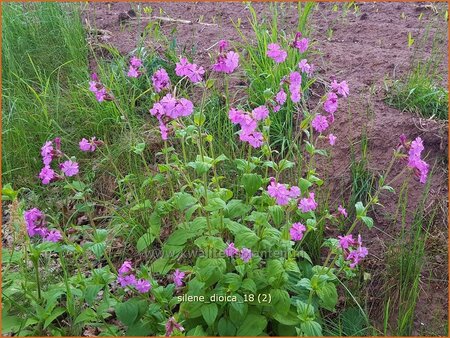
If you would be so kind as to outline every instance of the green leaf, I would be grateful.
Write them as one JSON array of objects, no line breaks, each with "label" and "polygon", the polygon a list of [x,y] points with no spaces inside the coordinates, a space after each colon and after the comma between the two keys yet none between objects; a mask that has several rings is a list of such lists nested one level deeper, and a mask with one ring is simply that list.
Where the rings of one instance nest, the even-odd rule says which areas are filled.
[{"label": "green leaf", "polygon": [[59,307],[53,310],[50,316],[47,317],[44,323],[43,329],[44,327],[44,329],[48,327],[55,319],[61,315],[66,312],[66,309]]},{"label": "green leaf", "polygon": [[371,217],[365,216],[361,216],[361,219],[366,225],[369,229],[373,227],[373,219]]},{"label": "green leaf", "polygon": [[85,294],[85,301],[86,301],[88,305],[92,305],[99,292],[103,287],[103,285],[89,285],[86,287]]},{"label": "green leaf", "polygon": [[94,243],[89,249],[93,252],[97,259],[100,259],[103,255],[105,251],[106,247],[106,243],[104,242],[100,242],[102,243]]},{"label": "green leaf", "polygon": [[136,211],[146,209],[150,209],[152,206],[150,200],[146,199],[144,202],[140,203],[137,204],[133,206],[130,210],[132,211]]},{"label": "green leaf", "polygon": [[142,252],[143,251],[152,244],[155,239],[155,238],[152,234],[148,233],[146,233],[138,239],[136,247],[137,247],[138,252]]},{"label": "green leaf", "polygon": [[313,186],[312,185],[312,184],[309,180],[302,178],[301,178],[299,182],[299,187],[302,193],[303,194],[308,191],[309,187]]},{"label": "green leaf", "polygon": [[360,201],[356,203],[355,206],[357,216],[359,216],[360,217],[365,215],[365,208],[362,202]]},{"label": "green leaf", "polygon": [[282,207],[278,205],[273,205],[275,206],[269,206],[269,212],[274,223],[277,227],[281,225],[284,219],[284,211]]},{"label": "green leaf", "polygon": [[218,325],[218,332],[220,336],[235,336],[236,330],[236,328],[230,319],[223,317],[219,320]]},{"label": "green leaf", "polygon": [[250,197],[254,195],[259,188],[261,187],[262,183],[262,179],[261,175],[257,174],[244,174],[241,181],[243,185],[247,195],[248,196]]},{"label": "green leaf", "polygon": [[290,297],[287,291],[279,289],[272,289],[270,293],[271,295],[271,304],[276,312],[281,314],[283,315],[287,314],[290,308]]},{"label": "green leaf", "polygon": [[144,143],[139,143],[135,145],[132,149],[133,152],[139,155],[140,154],[142,154],[145,148],[146,144]]},{"label": "green leaf", "polygon": [[178,192],[177,194],[176,192],[172,198],[173,199],[175,208],[180,211],[183,211],[196,204],[197,203],[197,199],[190,194],[185,192]]},{"label": "green leaf", "polygon": [[332,311],[333,311],[336,305],[338,300],[338,296],[337,292],[336,287],[333,283],[327,282],[323,283],[319,283],[319,286],[316,292],[321,301],[321,305],[326,309]]},{"label": "green leaf", "polygon": [[206,304],[202,306],[201,311],[202,315],[208,326],[212,326],[213,325],[218,313],[218,308],[216,304],[214,303],[209,303],[211,304]]},{"label": "green leaf", "polygon": [[125,302],[126,303],[121,303],[117,304],[115,311],[118,319],[124,324],[128,326],[130,326],[136,321],[139,314],[139,308],[137,302],[132,299]]},{"label": "green leaf", "polygon": [[196,327],[192,329],[187,332],[186,336],[208,336],[201,325],[197,325]]},{"label": "green leaf", "polygon": [[227,203],[220,198],[213,198],[209,200],[208,203],[204,208],[205,210],[210,212],[220,210],[225,208]]},{"label": "green leaf", "polygon": [[74,322],[75,325],[79,323],[91,323],[96,322],[96,316],[97,316],[96,312],[91,309],[92,308],[87,308],[87,309],[80,313],[77,317]]},{"label": "green leaf", "polygon": [[194,161],[196,162],[189,162],[187,165],[195,170],[198,176],[202,176],[202,175],[207,173],[212,166],[210,163],[203,162],[199,161]]},{"label": "green leaf", "polygon": [[2,201],[11,201],[15,200],[18,194],[18,191],[16,191],[12,188],[11,184],[6,184],[6,185],[2,187]]},{"label": "green leaf", "polygon": [[247,316],[238,330],[236,336],[257,336],[261,334],[263,332],[267,325],[267,320],[264,316],[255,314],[248,314]]},{"label": "green leaf", "polygon": [[251,210],[251,206],[244,204],[241,200],[233,199],[228,202],[224,210],[224,216],[231,219],[236,218],[241,218],[245,215]]},{"label": "green leaf", "polygon": [[310,320],[302,323],[301,324],[301,329],[305,336],[322,336],[322,329],[320,324],[314,321]]},{"label": "green leaf", "polygon": [[251,291],[249,292],[255,293],[257,292],[257,288],[255,282],[251,279],[247,278],[242,282],[241,287],[244,290]]},{"label": "green leaf", "polygon": [[304,288],[308,290],[312,290],[311,281],[311,280],[307,278],[303,278],[297,283],[296,287],[297,286]]}]

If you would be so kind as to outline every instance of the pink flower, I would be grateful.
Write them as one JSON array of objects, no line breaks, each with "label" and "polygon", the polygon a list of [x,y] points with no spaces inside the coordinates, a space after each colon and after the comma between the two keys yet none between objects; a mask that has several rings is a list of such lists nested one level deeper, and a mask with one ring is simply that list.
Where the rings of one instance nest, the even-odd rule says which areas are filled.
[{"label": "pink flower", "polygon": [[425,161],[421,159],[421,154],[424,149],[423,142],[421,138],[417,137],[411,144],[409,151],[408,166],[414,169],[420,178],[420,183],[426,183],[427,178],[429,170],[429,165]]},{"label": "pink flower", "polygon": [[162,122],[160,122],[159,127],[161,135],[162,140],[167,140],[168,138],[168,134],[169,130],[166,125]]},{"label": "pink flower", "polygon": [[122,265],[118,270],[118,273],[121,275],[127,274],[131,272],[133,268],[132,269],[132,265],[130,261],[124,261]]},{"label": "pink flower", "polygon": [[338,236],[339,242],[340,247],[344,250],[348,249],[351,246],[355,245],[356,243],[354,240],[352,235],[350,234],[351,235],[342,236]]},{"label": "pink flower", "polygon": [[309,39],[305,38],[301,38],[302,34],[299,32],[297,33],[296,34],[295,40],[293,43],[293,47],[297,48],[302,53],[304,53],[308,48],[309,43]]},{"label": "pink flower", "polygon": [[95,136],[88,140],[85,138],[82,139],[79,143],[79,147],[81,151],[86,152],[94,152],[97,148],[99,146],[103,144],[103,142],[98,140],[97,141]]},{"label": "pink flower", "polygon": [[306,232],[306,228],[303,224],[299,223],[294,223],[290,229],[290,236],[292,240],[296,241],[300,241],[303,237],[305,230]]},{"label": "pink flower", "polygon": [[199,67],[195,64],[190,64],[186,58],[180,58],[180,62],[175,64],[177,65],[176,66],[175,71],[178,76],[186,76],[194,83],[196,83],[202,81],[202,76],[205,72],[202,66]]},{"label": "pink flower", "polygon": [[322,132],[326,130],[329,127],[327,119],[322,115],[319,114],[315,116],[315,117],[312,121],[312,126],[316,131],[321,133]]},{"label": "pink flower", "polygon": [[41,157],[42,155],[44,165],[46,165],[46,166],[50,164],[53,158],[53,144],[51,141],[47,141],[43,146],[41,149]]},{"label": "pink flower", "polygon": [[228,245],[228,247],[224,250],[226,256],[231,257],[232,257],[239,253],[239,250],[236,248],[235,247],[233,242]]},{"label": "pink flower", "polygon": [[143,64],[142,65],[142,60],[138,58],[135,56],[133,56],[130,60],[130,65],[136,68],[140,68]]},{"label": "pink flower", "polygon": [[314,197],[315,196],[313,192],[310,192],[308,198],[302,198],[299,203],[298,208],[304,213],[311,211],[316,209],[318,205],[315,200]]},{"label": "pink flower", "polygon": [[262,146],[263,142],[263,137],[262,133],[256,131],[248,132],[244,131],[246,130],[242,130],[239,135],[241,141],[247,142],[254,148],[258,148]]},{"label": "pink flower", "polygon": [[366,247],[362,247],[361,235],[358,235],[358,246],[355,250],[351,251],[347,257],[347,260],[353,261],[350,264],[350,268],[354,268],[360,261],[361,260],[368,255],[368,250]]},{"label": "pink flower", "polygon": [[140,73],[137,68],[132,66],[133,65],[130,65],[127,75],[128,77],[137,78],[140,76]]},{"label": "pink flower", "polygon": [[179,287],[183,286],[183,278],[185,277],[185,273],[180,271],[179,269],[176,269],[173,275],[173,280],[176,286]]},{"label": "pink flower", "polygon": [[48,231],[46,227],[45,216],[42,211],[36,208],[34,208],[29,210],[25,211],[24,216],[25,221],[28,235],[31,237],[36,236],[34,235],[45,236]]},{"label": "pink flower", "polygon": [[337,138],[334,134],[330,134],[328,135],[329,143],[330,145],[334,146]]},{"label": "pink flower", "polygon": [[91,76],[92,81],[89,82],[89,90],[94,93],[98,102],[101,102],[107,100],[112,100],[112,96],[108,94],[106,90],[102,84],[99,81],[98,77],[96,73],[92,73]]},{"label": "pink flower", "polygon": [[102,102],[106,100],[108,97],[108,96],[107,92],[105,88],[102,88],[95,92],[95,95],[98,102]]},{"label": "pink flower", "polygon": [[298,66],[302,72],[308,74],[306,75],[311,76],[312,74],[313,68],[314,67],[308,64],[306,59],[302,59],[299,63]]},{"label": "pink flower", "polygon": [[134,274],[131,274],[127,275],[119,275],[117,280],[120,284],[122,288],[124,288],[128,286],[135,286],[137,281],[136,282],[136,278]]},{"label": "pink flower", "polygon": [[331,86],[332,90],[336,92],[340,95],[344,97],[347,97],[349,94],[349,88],[345,80],[339,83],[335,80],[332,81]]},{"label": "pink flower", "polygon": [[252,257],[252,252],[251,250],[244,247],[241,251],[241,258],[246,264]]},{"label": "pink flower", "polygon": [[263,120],[269,116],[269,111],[267,107],[263,105],[253,109],[252,113],[252,117],[257,121],[259,121]]},{"label": "pink flower", "polygon": [[270,182],[270,184],[267,189],[269,196],[275,198],[278,205],[287,205],[291,199],[296,198],[301,195],[300,194],[300,189],[296,186],[292,186],[289,190],[285,184],[278,183],[272,178]]},{"label": "pink flower", "polygon": [[190,66],[191,64],[189,63],[187,58],[181,57],[180,56],[180,61],[177,63],[176,64],[175,72],[177,76],[184,77],[182,76],[187,76],[190,70]]},{"label": "pink flower", "polygon": [[226,49],[230,46],[229,45],[228,41],[224,40],[221,40],[218,42],[219,50],[221,53]]},{"label": "pink flower", "polygon": [[236,108],[231,108],[228,114],[230,121],[234,124],[240,124],[244,122],[245,116],[246,113],[244,111],[235,109]]},{"label": "pink flower", "polygon": [[69,177],[77,175],[79,171],[79,166],[77,162],[73,162],[72,160],[68,160],[60,164],[60,168],[67,177]]},{"label": "pink flower", "polygon": [[178,331],[183,332],[185,329],[178,323],[176,321],[174,317],[171,317],[168,321],[165,326],[166,331],[165,335],[166,337],[171,336],[174,330],[175,329],[180,330]]},{"label": "pink flower", "polygon": [[53,169],[50,168],[50,166],[46,165],[41,170],[39,174],[39,178],[41,179],[42,183],[42,184],[46,185],[53,181],[56,177],[56,175]]},{"label": "pink flower", "polygon": [[148,280],[143,279],[139,279],[141,280],[137,280],[135,284],[135,288],[136,288],[138,292],[142,293],[146,293],[151,289],[151,285]]},{"label": "pink flower", "polygon": [[157,93],[161,92],[164,89],[169,89],[171,84],[170,81],[168,74],[164,68],[162,68],[158,70],[153,74],[152,79],[153,85]]},{"label": "pink flower", "polygon": [[279,45],[274,43],[270,43],[272,44],[268,44],[267,48],[268,48],[267,52],[267,56],[271,58],[276,62],[279,63],[284,62],[287,57],[287,52],[282,49],[281,49]]},{"label": "pink flower", "polygon": [[213,70],[217,72],[231,73],[238,67],[239,63],[239,55],[233,51],[229,51],[229,52],[225,54],[221,54],[218,56],[216,64],[213,65]]},{"label": "pink flower", "polygon": [[275,101],[280,105],[284,105],[287,99],[287,95],[284,91],[283,89],[279,89],[281,90],[276,94]]},{"label": "pink flower", "polygon": [[58,230],[50,230],[46,235],[44,238],[46,241],[53,242],[58,242],[62,240],[62,235],[60,231]]},{"label": "pink flower", "polygon": [[339,205],[338,208],[338,212],[345,217],[348,217],[348,214],[345,208],[341,205]]},{"label": "pink flower", "polygon": [[300,101],[301,95],[301,80],[302,82],[301,74],[297,72],[292,72],[289,77],[289,89],[291,96],[291,98],[292,102],[297,103]]},{"label": "pink flower", "polygon": [[327,94],[327,98],[323,105],[325,111],[331,114],[332,114],[337,110],[338,104],[337,96],[335,93],[331,92]]}]

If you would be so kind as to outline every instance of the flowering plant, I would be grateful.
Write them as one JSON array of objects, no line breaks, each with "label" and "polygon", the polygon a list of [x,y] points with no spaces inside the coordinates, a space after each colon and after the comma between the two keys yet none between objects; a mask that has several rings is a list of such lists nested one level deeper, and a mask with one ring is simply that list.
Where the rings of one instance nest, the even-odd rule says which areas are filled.
[{"label": "flowering plant", "polygon": [[[94,270],[88,282],[76,281],[82,298],[90,307],[78,314],[72,301],[70,311],[75,323],[83,321],[90,316],[98,324],[112,315],[105,310],[113,307],[115,315],[126,328],[128,335],[245,335],[296,335],[313,336],[322,334],[322,315],[324,311],[334,311],[338,303],[338,280],[351,279],[369,253],[360,234],[360,225],[372,228],[374,220],[368,215],[369,207],[378,203],[381,194],[392,189],[390,184],[408,170],[418,176],[421,183],[427,180],[428,164],[420,157],[424,147],[420,137],[409,143],[403,135],[387,170],[380,178],[375,191],[367,203],[358,202],[355,206],[321,204],[320,188],[324,183],[315,162],[316,156],[329,156],[328,150],[340,141],[329,131],[338,116],[339,102],[351,95],[347,81],[331,80],[315,108],[308,108],[305,81],[309,83],[314,79],[314,66],[306,59],[310,40],[298,32],[286,43],[274,41],[267,44],[264,58],[278,68],[294,56],[300,60],[283,75],[275,86],[268,89],[263,101],[239,103],[226,98],[228,122],[240,147],[246,151],[247,156],[232,158],[214,153],[214,135],[205,128],[205,99],[214,86],[220,86],[220,80],[238,71],[242,58],[226,41],[219,41],[217,54],[211,66],[200,66],[181,56],[174,66],[177,78],[170,78],[166,69],[160,67],[151,74],[149,85],[156,99],[149,109],[149,116],[157,121],[164,146],[159,155],[164,155],[164,163],[159,163],[157,173],[149,173],[142,190],[150,185],[159,192],[153,200],[140,201],[132,211],[146,210],[148,225],[136,241],[136,251],[144,253],[158,252],[152,260],[126,258],[119,262],[112,261],[107,246],[108,230],[97,228],[91,216],[92,208],[87,211],[93,237],[83,246],[73,244],[62,230],[47,228],[46,217],[40,209],[32,208],[24,213],[29,240],[36,244],[38,236],[56,245],[51,248],[58,252],[73,251],[80,255],[90,251],[100,263],[105,260],[107,265]],[[62,182],[73,192],[73,199],[82,201],[88,206],[89,190],[81,181],[64,181],[80,174],[80,164],[62,152],[60,138],[45,143],[41,150],[44,167],[39,174],[42,184],[53,187]],[[294,159],[280,158],[277,150],[270,141],[271,120],[283,111],[289,103],[300,121],[289,153],[296,152]],[[101,104],[115,104],[114,96],[94,73],[89,87]],[[125,72],[132,81],[147,72],[144,60],[133,55]],[[79,140],[80,152],[95,153],[104,143],[95,137]],[[338,235],[322,240],[324,225],[331,227],[343,220],[347,227]],[[196,86],[202,90],[201,102],[185,97],[182,86]],[[394,164],[407,157],[406,169],[392,179],[389,175]],[[309,248],[313,245],[327,256],[324,261],[319,255],[313,258]],[[163,237],[162,224],[170,224],[170,233]],[[351,220],[345,207],[355,208],[356,214]],[[37,270],[40,250],[33,259]],[[122,179],[119,184],[129,184],[130,177]],[[67,286],[65,294],[72,297],[71,288]],[[135,149],[134,153],[141,154],[143,150]],[[195,149],[195,156],[186,149]]]}]

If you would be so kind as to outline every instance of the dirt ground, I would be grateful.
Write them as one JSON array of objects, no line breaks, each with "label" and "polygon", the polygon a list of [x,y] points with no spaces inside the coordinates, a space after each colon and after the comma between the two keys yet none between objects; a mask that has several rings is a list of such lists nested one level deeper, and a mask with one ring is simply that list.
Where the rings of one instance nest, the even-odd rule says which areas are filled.
[{"label": "dirt ground", "polygon": [[[442,66],[443,79],[448,79],[447,50],[447,25],[443,18],[445,3],[435,4],[439,14],[435,13],[432,6],[418,3],[358,3],[361,12],[355,14],[351,9],[345,16],[342,10],[334,11],[332,3],[320,3],[318,10],[313,11],[309,26],[316,53],[310,61],[315,64],[321,77],[326,80],[334,76],[341,80],[347,80],[351,94],[346,103],[341,105],[336,115],[337,122],[332,125],[331,132],[339,138],[334,151],[334,160],[323,167],[323,174],[336,178],[349,179],[350,144],[360,141],[362,126],[367,125],[370,170],[376,171],[385,168],[391,157],[393,150],[399,143],[399,135],[404,133],[411,139],[421,135],[428,153],[427,160],[431,163],[438,162],[432,181],[429,205],[439,203],[442,207],[442,214],[433,229],[427,248],[427,260],[421,282],[421,291],[415,317],[415,335],[446,335],[448,287],[447,254],[447,164],[446,155],[448,146],[447,124],[433,121],[425,121],[409,113],[400,111],[386,105],[384,101],[386,79],[400,76],[409,70],[412,56],[426,58],[430,56],[432,38],[439,33],[445,62]],[[85,22],[87,26],[102,29],[104,42],[112,44],[123,54],[129,54],[136,46],[136,42],[153,15],[190,22],[161,21],[162,30],[167,34],[173,33],[179,48],[195,51],[195,61],[204,66],[210,63],[209,49],[220,39],[241,41],[232,23],[241,18],[241,28],[248,37],[252,38],[252,31],[247,19],[250,14],[245,4],[237,2],[229,3],[109,3],[89,3],[85,10]],[[384,215],[395,212],[395,200],[386,199],[381,201],[386,207],[383,211],[375,212],[376,227],[366,234],[371,255],[367,269],[372,275],[372,281],[368,291],[368,306],[371,311],[381,311],[380,286],[376,280],[382,276],[386,247],[399,232],[398,227],[387,224]],[[295,31],[297,24],[297,4],[285,3],[279,11],[279,24],[289,33]],[[415,209],[423,189],[417,181],[410,190],[409,211]],[[409,31],[418,43],[427,31],[430,37],[419,53],[415,48],[408,48],[407,39]],[[269,4],[255,3],[254,7],[260,17],[270,13]],[[151,13],[144,13],[143,7],[152,8]],[[134,17],[131,9],[143,16]],[[402,169],[399,165],[394,174]]]}]

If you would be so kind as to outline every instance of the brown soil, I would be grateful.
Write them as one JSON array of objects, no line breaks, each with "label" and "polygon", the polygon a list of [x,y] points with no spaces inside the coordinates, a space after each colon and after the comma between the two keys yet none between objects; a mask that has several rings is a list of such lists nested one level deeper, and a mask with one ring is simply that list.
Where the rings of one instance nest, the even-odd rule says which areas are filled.
[{"label": "brown soil", "polygon": [[[433,121],[424,121],[410,113],[400,111],[386,105],[383,99],[385,94],[384,79],[401,76],[410,69],[415,48],[408,48],[407,35],[409,31],[418,43],[427,30],[431,38],[440,32],[444,63],[441,68],[444,80],[448,73],[447,56],[446,23],[443,18],[445,3],[435,4],[439,11],[437,15],[429,5],[414,3],[358,3],[361,12],[355,14],[351,9],[345,16],[342,10],[334,11],[332,3],[319,3],[319,10],[314,10],[310,22],[311,34],[315,42],[314,47],[318,52],[313,58],[321,77],[327,80],[334,76],[349,83],[351,94],[347,101],[341,105],[331,130],[339,139],[333,151],[333,161],[322,168],[323,174],[350,181],[350,144],[357,144],[361,138],[362,126],[367,125],[370,169],[375,172],[386,167],[399,140],[399,135],[405,133],[411,140],[420,135],[424,141],[428,162],[437,164],[432,181],[428,206],[441,205],[442,212],[432,230],[427,246],[427,261],[422,274],[421,291],[415,315],[415,335],[447,335],[444,323],[448,321],[447,220],[447,124]],[[85,13],[86,26],[102,30],[104,42],[111,44],[122,54],[131,54],[141,33],[150,21],[149,16],[159,16],[180,20],[188,20],[192,23],[161,21],[162,31],[169,36],[173,33],[179,50],[195,51],[195,61],[204,65],[210,64],[209,48],[221,39],[240,41],[231,21],[242,20],[241,28],[251,40],[253,34],[247,19],[250,14],[245,4],[238,3],[112,3],[89,3]],[[373,212],[377,227],[366,233],[371,258],[367,263],[366,271],[371,273],[372,279],[368,288],[367,306],[372,315],[381,319],[383,299],[381,295],[383,285],[379,280],[384,274],[384,263],[387,258],[386,250],[398,235],[399,227],[388,220],[387,216],[395,213],[396,198],[389,195],[381,201],[386,207]],[[288,32],[294,32],[297,24],[296,4],[285,3],[279,11],[279,23]],[[409,192],[409,208],[411,216],[418,203],[424,187],[417,182],[413,182]],[[255,3],[254,7],[260,17],[270,14],[269,4]],[[430,56],[431,46],[430,42],[424,45],[415,57],[426,58]],[[143,7],[151,8],[153,12],[145,14]],[[400,164],[394,174],[402,169]],[[334,30],[331,39],[329,29]]]}]

